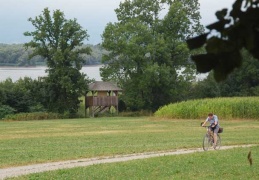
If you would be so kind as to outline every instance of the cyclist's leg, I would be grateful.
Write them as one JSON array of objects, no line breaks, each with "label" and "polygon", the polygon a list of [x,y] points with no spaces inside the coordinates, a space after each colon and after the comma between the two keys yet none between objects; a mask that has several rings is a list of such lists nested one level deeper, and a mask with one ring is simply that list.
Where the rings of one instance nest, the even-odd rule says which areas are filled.
[{"label": "cyclist's leg", "polygon": [[219,129],[219,126],[217,126],[214,130],[214,149],[216,147],[217,141],[217,137]]},{"label": "cyclist's leg", "polygon": [[213,146],[213,138],[214,140],[213,133],[213,129],[209,126],[207,129],[208,139],[209,137],[208,141],[209,139],[209,145],[212,146]]},{"label": "cyclist's leg", "polygon": [[213,138],[213,129],[210,127],[209,126],[207,130],[210,137]]}]

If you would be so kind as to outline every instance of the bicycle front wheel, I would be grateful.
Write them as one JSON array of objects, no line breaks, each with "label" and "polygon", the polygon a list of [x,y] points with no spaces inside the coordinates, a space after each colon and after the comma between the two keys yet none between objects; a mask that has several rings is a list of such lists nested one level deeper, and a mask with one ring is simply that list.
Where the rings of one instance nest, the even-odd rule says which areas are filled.
[{"label": "bicycle front wheel", "polygon": [[207,134],[205,134],[203,141],[203,150],[206,151],[208,150],[211,145],[211,139],[209,135]]}]

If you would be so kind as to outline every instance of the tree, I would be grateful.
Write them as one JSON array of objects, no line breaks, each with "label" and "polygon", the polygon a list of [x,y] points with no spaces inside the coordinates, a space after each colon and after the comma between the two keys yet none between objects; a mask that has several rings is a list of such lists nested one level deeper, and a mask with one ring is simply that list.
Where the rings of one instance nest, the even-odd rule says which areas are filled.
[{"label": "tree", "polygon": [[212,24],[207,26],[210,32],[201,35],[191,39],[187,40],[187,42],[189,49],[196,49],[205,46],[207,54],[200,54],[192,56],[192,60],[196,63],[197,69],[200,73],[208,72],[212,70],[214,71],[215,78],[218,82],[226,79],[228,74],[230,74],[235,68],[239,68],[242,63],[242,58],[241,51],[244,47],[253,57],[259,59],[259,0],[236,0],[234,3],[230,12],[226,8],[216,12],[216,16],[218,21]]},{"label": "tree", "polygon": [[213,72],[211,72],[204,80],[200,81],[194,83],[191,88],[191,92],[189,96],[190,99],[210,98],[220,97],[220,90],[219,85],[215,80],[213,77]]},{"label": "tree", "polygon": [[[197,0],[186,0],[182,1],[178,0],[124,0],[115,11],[119,22],[107,24],[102,36],[103,40],[102,46],[110,53],[103,55],[103,62],[107,64],[104,68],[101,68],[101,74],[104,80],[115,80],[124,90],[123,99],[132,110],[138,110],[142,109],[155,110],[159,107],[172,101],[181,100],[179,94],[186,84],[181,82],[193,79],[193,72],[189,71],[189,76],[179,76],[177,71],[184,66],[186,71],[190,70],[191,65],[188,60],[189,52],[185,43],[186,38],[191,36],[194,32],[198,34],[203,31],[199,23],[200,16],[198,10],[199,5]],[[167,15],[162,15],[166,11]]]},{"label": "tree", "polygon": [[87,85],[87,79],[85,79],[85,74],[81,73],[80,72],[83,62],[84,62],[80,55],[83,54],[90,54],[91,51],[89,47],[81,48],[80,47],[83,43],[83,41],[89,37],[86,30],[83,30],[81,26],[77,23],[76,19],[70,20],[65,19],[64,13],[59,10],[53,11],[53,15],[51,17],[50,11],[46,7],[41,14],[34,19],[29,18],[29,20],[35,28],[35,31],[31,32],[25,32],[24,35],[33,37],[31,41],[25,44],[25,46],[33,48],[33,52],[30,57],[33,57],[39,55],[46,59],[48,68],[48,77],[44,80],[47,84],[45,88],[47,97],[45,97],[48,103],[47,108],[49,111],[62,113],[66,112],[73,113],[77,111],[79,103],[79,97],[86,91]]}]

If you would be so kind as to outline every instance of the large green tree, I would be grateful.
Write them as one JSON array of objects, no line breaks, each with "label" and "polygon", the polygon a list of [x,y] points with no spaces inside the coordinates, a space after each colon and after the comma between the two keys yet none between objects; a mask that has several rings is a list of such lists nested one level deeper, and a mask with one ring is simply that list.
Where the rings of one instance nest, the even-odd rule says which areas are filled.
[{"label": "large green tree", "polygon": [[30,57],[39,55],[46,59],[48,68],[47,70],[48,76],[43,80],[46,82],[45,88],[46,94],[45,98],[47,102],[46,107],[49,111],[62,113],[66,112],[73,113],[77,111],[79,103],[78,99],[85,91],[87,87],[87,82],[86,75],[80,72],[84,61],[80,55],[85,54],[90,54],[91,51],[89,47],[81,48],[83,41],[89,37],[86,30],[85,30],[78,24],[76,19],[70,20],[65,19],[64,13],[59,10],[53,11],[52,17],[48,8],[44,8],[42,14],[34,18],[29,18],[29,20],[35,28],[35,31],[23,33],[26,36],[31,36],[32,40],[24,45],[33,48],[33,52]]},{"label": "large green tree", "polygon": [[233,5],[231,10],[225,9],[216,12],[217,22],[206,26],[209,32],[188,40],[187,42],[190,49],[196,49],[201,47],[205,47],[207,54],[199,54],[192,57],[192,60],[196,63],[198,71],[203,73],[208,72],[212,70],[214,71],[215,79],[219,81],[225,80],[230,73],[236,68],[239,68],[243,62],[241,52],[242,49],[246,49],[254,58],[259,59],[259,0],[236,0]]},{"label": "large green tree", "polygon": [[[191,71],[191,66],[188,60],[189,52],[185,42],[186,38],[202,32],[202,27],[199,23],[200,16],[198,11],[199,7],[198,0],[124,0],[115,11],[117,15],[118,22],[107,24],[102,36],[103,40],[102,46],[110,53],[103,56],[103,62],[108,65],[101,69],[101,74],[104,79],[117,81],[124,90],[123,98],[129,107],[133,110],[147,109],[151,110],[155,110],[159,107],[172,101],[182,100],[182,90],[190,85],[185,82],[193,79],[193,71]],[[179,75],[178,71],[184,66],[186,71],[190,73]]]}]

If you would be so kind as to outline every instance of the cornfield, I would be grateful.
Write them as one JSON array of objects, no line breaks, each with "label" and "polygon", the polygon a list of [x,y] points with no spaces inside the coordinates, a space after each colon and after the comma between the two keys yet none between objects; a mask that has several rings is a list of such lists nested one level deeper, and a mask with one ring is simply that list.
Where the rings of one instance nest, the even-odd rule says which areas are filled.
[{"label": "cornfield", "polygon": [[221,98],[203,99],[191,100],[183,102],[175,103],[164,106],[155,112],[155,117],[162,117],[180,119],[197,119],[206,118],[208,113],[211,112],[217,115],[221,118],[226,119],[255,119],[259,118],[259,97],[232,97],[230,98]]}]

